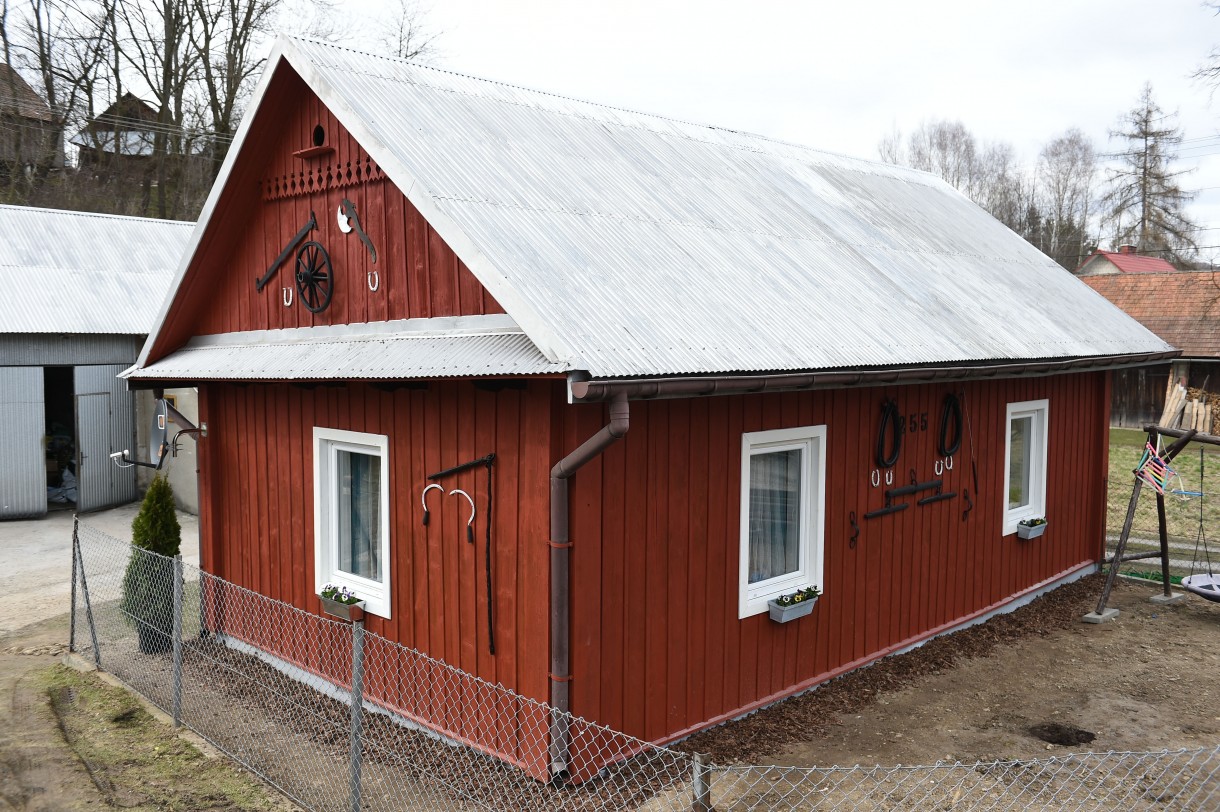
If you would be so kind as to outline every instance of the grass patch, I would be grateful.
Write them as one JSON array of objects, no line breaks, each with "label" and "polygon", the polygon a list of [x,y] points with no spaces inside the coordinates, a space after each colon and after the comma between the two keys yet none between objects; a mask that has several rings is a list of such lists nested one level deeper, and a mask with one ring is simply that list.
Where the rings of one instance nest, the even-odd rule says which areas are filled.
[{"label": "grass patch", "polygon": [[[1128,577],[1141,579],[1157,583],[1163,583],[1162,574],[1160,571],[1135,570],[1120,570],[1121,574]],[[1170,581],[1172,585],[1181,585],[1182,577],[1170,574]],[[1109,570],[1108,566],[1105,570]]]},{"label": "grass patch", "polygon": [[[1183,496],[1167,492],[1165,500],[1168,533],[1172,538],[1193,543],[1198,533],[1200,502],[1202,502],[1204,528],[1220,537],[1220,457],[1215,456],[1220,450],[1206,445],[1203,458],[1204,478],[1200,480],[1199,444],[1191,444],[1172,462],[1181,478],[1173,481],[1170,489],[1205,493],[1203,497]],[[1110,433],[1109,484],[1107,511],[1107,527],[1110,534],[1117,535],[1123,526],[1134,482],[1133,471],[1141,460],[1147,435],[1137,430],[1112,428]],[[1155,539],[1158,535],[1158,526],[1155,491],[1149,486],[1142,489],[1133,525],[1133,536]]]},{"label": "grass patch", "polygon": [[224,759],[207,757],[187,741],[175,735],[172,729],[149,714],[128,691],[107,684],[92,676],[59,665],[39,673],[40,685],[50,700],[64,738],[89,771],[91,778],[111,806],[135,810],[275,810],[289,808],[285,801],[246,772]]}]

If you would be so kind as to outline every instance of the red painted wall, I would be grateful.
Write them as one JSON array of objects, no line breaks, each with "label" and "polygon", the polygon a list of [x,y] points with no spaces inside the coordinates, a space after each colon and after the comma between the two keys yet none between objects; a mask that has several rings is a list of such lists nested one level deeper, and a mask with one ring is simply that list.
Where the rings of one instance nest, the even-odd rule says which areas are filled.
[{"label": "red painted wall", "polygon": [[[272,102],[260,108],[251,139],[247,139],[199,252],[193,257],[191,274],[170,314],[169,329],[160,335],[150,358],[157,359],[194,335],[413,318],[503,313],[502,308],[360,146],[294,74],[282,71],[273,79]],[[333,300],[326,310],[314,315],[294,297],[292,307],[283,305],[283,287],[293,288],[294,252],[260,293],[254,285],[314,212],[319,226],[306,238],[320,242],[330,255],[335,278]],[[376,264],[355,232],[342,234],[335,215],[344,197],[354,203],[361,223],[377,250]],[[322,126],[333,152],[304,159],[293,154],[311,146],[314,127]]]},{"label": "red painted wall", "polygon": [[[552,382],[536,381],[523,390],[479,391],[471,382],[436,382],[426,391],[382,391],[362,383],[307,389],[287,384],[209,384],[200,387],[200,419],[208,424],[208,435],[198,443],[201,491],[200,533],[202,568],[241,586],[316,613],[320,605],[314,594],[313,427],[318,426],[388,435],[390,452],[392,619],[368,616],[366,629],[540,701],[548,699],[548,632],[547,549]],[[487,484],[483,468],[444,479],[445,490],[466,489],[478,506],[475,544],[466,543],[467,501],[430,493],[431,523],[423,527],[420,494],[429,474],[495,451],[493,574],[497,654],[488,650],[484,542]],[[317,668],[287,640],[262,641],[228,627],[231,633],[342,682],[344,675]],[[545,756],[545,741],[528,753],[513,751],[527,743],[515,738],[506,756],[534,769]],[[400,703],[380,689],[371,671],[369,690],[410,712],[412,697]],[[457,735],[476,722],[441,719],[433,719]],[[487,713],[473,705],[463,713]]]},{"label": "red painted wall", "polygon": [[[1033,379],[631,403],[630,433],[575,476],[572,501],[572,709],[576,714],[648,740],[666,740],[807,687],[954,623],[1098,557],[1103,535],[1108,399],[1104,372]],[[738,621],[740,465],[742,432],[820,424],[828,425],[824,562],[825,592],[811,616],[781,626],[762,614]],[[895,484],[906,484],[912,467],[921,481],[933,479],[942,399],[948,391],[964,392],[974,440],[981,494],[973,493],[968,435],[944,484],[960,497],[867,521],[860,517],[884,504],[883,489],[869,486],[880,405],[887,396],[896,399],[904,413],[928,413],[929,430],[905,436]],[[1048,531],[1036,542],[1001,536],[1006,403],[1049,398]],[[566,451],[606,422],[604,406],[567,407],[559,414]],[[849,545],[853,510],[862,531],[854,550]],[[962,521],[967,486],[976,505],[968,520]]]}]

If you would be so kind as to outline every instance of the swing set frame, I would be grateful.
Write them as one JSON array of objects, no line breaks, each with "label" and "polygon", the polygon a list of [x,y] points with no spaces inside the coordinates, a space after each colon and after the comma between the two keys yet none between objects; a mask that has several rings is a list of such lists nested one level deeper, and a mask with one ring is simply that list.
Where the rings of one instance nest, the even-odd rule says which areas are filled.
[{"label": "swing set frame", "polygon": [[[1164,493],[1155,486],[1159,537],[1159,551],[1125,554],[1142,488],[1149,481],[1142,473],[1142,464],[1133,471],[1134,484],[1124,523],[1114,555],[1110,560],[1103,560],[1109,567],[1107,578],[1095,612],[1085,615],[1084,620],[1091,622],[1103,622],[1117,616],[1119,610],[1106,608],[1119,571],[1119,565],[1130,561],[1160,558],[1163,593],[1151,599],[1158,603],[1172,603],[1185,598],[1184,594],[1172,592],[1170,577],[1170,558]],[[1160,464],[1167,468],[1175,457],[1192,442],[1220,447],[1220,436],[1202,433],[1194,429],[1178,429],[1155,425],[1145,425],[1144,430],[1148,436],[1148,447],[1158,448],[1161,437],[1174,438],[1174,442],[1159,455]]]}]

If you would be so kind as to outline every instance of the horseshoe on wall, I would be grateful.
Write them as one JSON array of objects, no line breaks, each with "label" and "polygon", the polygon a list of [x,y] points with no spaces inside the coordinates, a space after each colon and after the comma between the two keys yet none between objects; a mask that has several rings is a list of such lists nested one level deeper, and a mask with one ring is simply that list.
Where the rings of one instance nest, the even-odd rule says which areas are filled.
[{"label": "horseshoe on wall", "polygon": [[467,540],[469,544],[474,542],[473,522],[477,512],[473,498],[463,490],[456,489],[449,492],[449,495],[460,494],[470,503],[471,513],[466,525],[467,533]]},{"label": "horseshoe on wall", "polygon": [[422,503],[424,513],[422,522],[424,526],[428,526],[430,519],[430,512],[427,505],[426,498],[428,492],[433,489],[439,489],[444,495],[444,490],[441,485],[433,483],[426,486],[421,495],[421,505]]}]

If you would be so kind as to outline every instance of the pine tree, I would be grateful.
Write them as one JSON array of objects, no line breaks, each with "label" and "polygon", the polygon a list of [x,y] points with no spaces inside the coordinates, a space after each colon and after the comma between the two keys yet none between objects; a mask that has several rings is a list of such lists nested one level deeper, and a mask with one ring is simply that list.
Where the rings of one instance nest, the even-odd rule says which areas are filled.
[{"label": "pine tree", "polygon": [[1102,200],[1103,211],[1118,243],[1133,243],[1141,253],[1161,256],[1178,266],[1187,265],[1188,255],[1196,246],[1193,235],[1198,229],[1183,209],[1194,195],[1182,189],[1178,179],[1188,170],[1171,170],[1182,134],[1174,122],[1175,115],[1165,113],[1153,100],[1151,84],[1146,84],[1136,107],[1121,117],[1118,128],[1110,131],[1111,139],[1121,139],[1125,147],[1114,155],[1121,160],[1121,167],[1110,170],[1109,188]]},{"label": "pine tree", "polygon": [[172,558],[180,552],[181,530],[174,507],[172,488],[165,477],[157,476],[150,485],[139,512],[132,523],[133,542],[134,548],[124,576],[121,608],[138,633],[140,651],[146,653],[166,652],[172,648],[174,568]]}]

